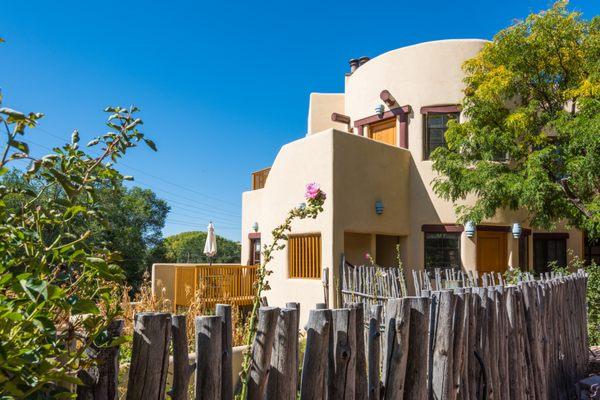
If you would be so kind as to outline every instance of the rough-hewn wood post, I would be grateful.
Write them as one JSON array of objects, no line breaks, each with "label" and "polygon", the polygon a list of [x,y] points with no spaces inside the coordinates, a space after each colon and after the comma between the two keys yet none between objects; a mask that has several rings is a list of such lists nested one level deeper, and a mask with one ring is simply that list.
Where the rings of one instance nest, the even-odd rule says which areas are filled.
[{"label": "rough-hewn wood post", "polygon": [[265,399],[270,400],[296,400],[298,368],[297,360],[298,338],[298,332],[297,327],[299,318],[297,309],[284,308],[280,310],[273,347],[273,351],[271,357],[271,367],[268,379]]},{"label": "rough-hewn wood post", "polygon": [[173,380],[172,387],[169,393],[170,397],[174,400],[187,400],[188,396],[189,380],[195,368],[195,364],[190,365],[189,360],[189,352],[187,336],[186,315],[173,315],[171,328],[173,355]]},{"label": "rough-hewn wood post", "polygon": [[330,399],[342,400],[343,399],[354,399],[355,391],[356,355],[356,310],[352,309],[337,309],[332,311],[333,321],[333,344],[334,364],[329,366],[332,370],[332,378],[328,383],[328,391],[331,395]]},{"label": "rough-hewn wood post", "polygon": [[165,313],[137,313],[134,318],[134,332],[127,393],[127,400],[164,400],[165,394],[166,382],[169,358],[169,347],[171,335],[171,314]]},{"label": "rough-hewn wood post", "polygon": [[[117,398],[118,394],[118,380],[119,364],[118,360],[119,354],[119,345],[106,348],[99,348],[93,345],[86,351],[90,358],[97,360],[98,365],[88,370],[81,371],[77,374],[86,386],[77,386],[77,399],[82,400],[112,400]],[[107,329],[107,343],[122,335],[124,324],[124,320],[114,320],[109,325]]]},{"label": "rough-hewn wood post", "polygon": [[467,345],[468,335],[469,313],[469,303],[471,294],[466,292],[464,288],[455,288],[456,301],[455,305],[454,326],[453,363],[453,374],[454,396],[460,395],[463,400],[468,400],[468,391],[466,391],[465,382],[461,381],[465,376],[464,372],[467,366],[467,355],[465,349]]},{"label": "rough-hewn wood post", "polygon": [[216,400],[221,398],[222,357],[222,320],[220,316],[204,316],[200,317],[196,317],[195,323],[196,329],[196,353],[195,396],[196,400]]},{"label": "rough-hewn wood post", "polygon": [[355,400],[366,400],[368,397],[368,382],[367,375],[365,375],[367,368],[365,346],[365,336],[364,323],[365,319],[364,314],[365,312],[363,303],[359,302],[349,304],[349,308],[356,310],[356,364],[355,385]]},{"label": "rough-hewn wood post", "polygon": [[389,299],[387,303],[386,316],[386,341],[384,361],[384,368],[383,383],[385,392],[384,399],[401,400],[406,397],[405,392],[409,346],[410,341],[409,336],[411,320],[410,316],[411,312],[411,300],[408,298],[401,298],[397,299]]},{"label": "rough-hewn wood post", "polygon": [[499,399],[510,398],[509,387],[509,373],[508,354],[511,350],[508,346],[508,327],[505,290],[504,286],[500,285],[495,287],[497,305],[496,309],[498,321],[498,328],[496,333],[499,337],[499,366],[500,386]]},{"label": "rough-hewn wood post", "polygon": [[417,400],[427,400],[427,377],[429,366],[429,341],[430,313],[431,299],[424,297],[407,297],[410,304],[409,348],[405,382],[405,398]]},{"label": "rough-hewn wood post", "polygon": [[309,319],[306,328],[307,334],[306,347],[303,364],[300,396],[301,400],[320,400],[328,398],[324,389],[327,376],[329,356],[328,355],[330,339],[332,328],[332,314],[331,310],[311,310],[309,314]]},{"label": "rough-hewn wood post", "polygon": [[517,369],[518,362],[517,345],[518,341],[516,337],[517,331],[516,315],[515,286],[509,286],[505,288],[505,300],[507,312],[508,347],[512,350],[508,354],[508,362],[510,366],[509,371],[509,393],[510,399],[515,399],[519,400],[521,398],[519,392],[521,388],[519,373]]},{"label": "rough-hewn wood post", "polygon": [[232,312],[231,305],[223,304],[217,304],[215,310],[215,314],[221,318],[222,324],[222,365],[221,392],[221,396],[223,400],[231,400],[233,396],[232,369]]},{"label": "rough-hewn wood post", "polygon": [[249,373],[248,386],[248,400],[263,400],[265,395],[267,382],[269,373],[273,346],[279,313],[280,309],[275,307],[260,307],[258,314],[258,319],[256,333],[252,346],[252,356]]},{"label": "rough-hewn wood post", "polygon": [[454,343],[454,318],[456,298],[454,294],[449,289],[433,293],[437,298],[436,316],[432,316],[436,319],[435,328],[435,332],[433,332],[433,348],[432,346],[433,357],[432,376],[431,375],[433,399],[452,399],[455,397],[454,392],[454,376],[453,367],[454,357],[453,353]]},{"label": "rough-hewn wood post", "polygon": [[[293,309],[297,310],[296,323],[296,332],[299,333],[300,329],[299,322],[300,324],[300,313],[301,309],[300,307],[300,303],[296,302],[286,302],[286,308]],[[299,344],[296,342],[296,355],[295,364],[297,371],[300,367],[299,348]],[[296,392],[300,390],[299,381],[299,375],[297,372],[296,376],[292,377],[292,384],[296,388]]]},{"label": "rough-hewn wood post", "polygon": [[380,382],[380,374],[381,358],[380,354],[381,348],[381,336],[380,327],[383,310],[383,305],[373,305],[371,308],[369,324],[368,341],[368,396],[369,400],[379,400],[380,398],[381,387]]}]

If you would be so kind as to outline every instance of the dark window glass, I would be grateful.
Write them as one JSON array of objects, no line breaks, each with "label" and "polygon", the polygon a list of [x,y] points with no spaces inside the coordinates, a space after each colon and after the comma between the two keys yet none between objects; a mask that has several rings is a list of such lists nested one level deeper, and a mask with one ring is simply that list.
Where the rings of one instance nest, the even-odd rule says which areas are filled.
[{"label": "dark window glass", "polygon": [[557,263],[559,267],[565,267],[567,263],[566,239],[558,239],[534,238],[534,268],[536,273],[550,272],[549,264],[553,262]]},{"label": "dark window glass", "polygon": [[259,239],[251,239],[250,258],[250,265],[255,265],[260,264],[261,252],[261,240]]},{"label": "dark window glass", "polygon": [[460,247],[460,233],[425,233],[425,265],[426,269],[431,270],[437,268],[461,268]]},{"label": "dark window glass", "polygon": [[445,147],[446,143],[444,135],[447,129],[447,123],[451,120],[458,120],[459,116],[459,113],[432,114],[431,113],[426,115],[425,149],[425,159],[429,159],[431,152],[438,147]]},{"label": "dark window glass", "polygon": [[585,259],[588,264],[590,264],[593,262],[600,265],[600,239],[592,240],[586,237],[585,244]]},{"label": "dark window glass", "polygon": [[519,238],[519,268],[524,271],[527,271],[529,268],[529,236],[523,235]]}]

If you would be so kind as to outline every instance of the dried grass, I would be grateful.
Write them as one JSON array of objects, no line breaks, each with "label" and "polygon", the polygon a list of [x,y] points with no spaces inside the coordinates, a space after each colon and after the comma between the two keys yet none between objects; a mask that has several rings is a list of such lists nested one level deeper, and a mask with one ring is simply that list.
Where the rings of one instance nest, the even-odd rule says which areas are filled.
[{"label": "dried grass", "polygon": [[[157,291],[159,295],[155,296],[152,292],[151,283],[149,274],[145,274],[142,284],[139,291],[132,300],[129,295],[129,288],[124,289],[121,303],[125,322],[124,335],[133,335],[134,317],[136,313],[143,312],[164,312],[173,313],[173,305],[171,300],[166,297],[166,289],[159,286]],[[214,305],[206,303],[205,296],[206,288],[201,287],[193,293],[189,289],[185,296],[191,299],[188,307],[177,306],[176,313],[186,315],[186,321],[187,327],[186,331],[190,350],[192,353],[195,343],[194,335],[195,331],[193,322],[197,316],[214,315]],[[232,340],[234,346],[242,345],[246,326],[246,321],[245,314],[241,308],[232,304]],[[124,356],[128,358],[130,351],[124,350]],[[226,297],[222,303],[227,303]]]}]

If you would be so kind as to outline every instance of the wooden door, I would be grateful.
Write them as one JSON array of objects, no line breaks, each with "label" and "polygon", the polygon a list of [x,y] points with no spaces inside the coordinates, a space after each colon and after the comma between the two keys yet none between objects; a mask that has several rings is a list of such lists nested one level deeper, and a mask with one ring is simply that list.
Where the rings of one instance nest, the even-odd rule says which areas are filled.
[{"label": "wooden door", "polygon": [[507,232],[483,231],[477,231],[477,268],[479,272],[498,272],[502,273],[506,271],[508,262],[507,261]]},{"label": "wooden door", "polygon": [[369,137],[374,140],[391,145],[397,146],[397,138],[396,121],[396,117],[388,119],[369,125]]}]

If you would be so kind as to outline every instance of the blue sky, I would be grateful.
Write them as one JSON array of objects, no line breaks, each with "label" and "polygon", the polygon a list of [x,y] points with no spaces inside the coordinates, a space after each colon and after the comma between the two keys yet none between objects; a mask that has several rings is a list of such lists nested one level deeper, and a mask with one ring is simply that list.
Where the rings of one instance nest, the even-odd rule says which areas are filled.
[{"label": "blue sky", "polygon": [[[40,154],[67,139],[74,127],[80,130],[83,141],[106,131],[102,109],[108,105],[137,105],[142,111],[145,133],[158,144],[158,154],[144,148],[133,151],[121,167],[124,173],[135,175],[137,184],[154,190],[173,207],[163,233],[168,234],[204,228],[212,218],[218,234],[240,240],[241,192],[250,188],[250,172],[270,166],[281,145],[305,135],[309,92],[341,92],[348,59],[364,55],[373,57],[389,50],[423,41],[452,38],[491,38],[494,33],[529,13],[548,7],[552,2],[527,0],[493,1],[365,2],[287,1],[102,1],[22,1],[3,6],[0,15],[0,34],[7,42],[0,47],[0,82],[6,106],[24,111],[40,111],[46,114],[39,128],[29,134],[34,154]],[[589,18],[600,13],[600,1],[574,0],[570,6]]]}]

